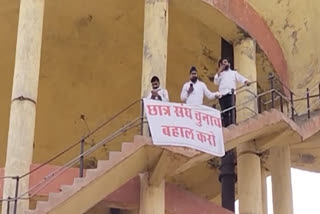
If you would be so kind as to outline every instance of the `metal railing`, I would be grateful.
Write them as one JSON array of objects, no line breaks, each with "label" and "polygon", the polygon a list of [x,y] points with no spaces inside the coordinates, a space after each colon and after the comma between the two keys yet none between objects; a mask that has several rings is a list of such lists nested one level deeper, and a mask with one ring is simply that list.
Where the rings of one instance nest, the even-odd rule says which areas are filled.
[{"label": "metal railing", "polygon": [[[310,91],[309,88],[306,88],[306,92],[301,95],[303,96],[299,96],[297,95],[292,91],[291,91],[289,87],[285,85],[282,81],[275,76],[271,74],[269,74],[270,88],[273,89],[274,87],[274,82],[277,81],[279,82],[281,86],[289,92],[289,98],[285,96],[281,93],[280,101],[280,105],[282,109],[283,107],[282,103],[281,105],[282,99],[285,99],[290,102],[291,114],[291,118],[294,122],[295,121],[295,117],[298,116],[306,114],[308,119],[312,118],[311,117],[311,112],[312,108],[311,99],[317,98],[318,100],[313,103],[318,104],[313,108],[319,107],[320,101],[320,83],[319,83],[314,86],[313,86]],[[299,111],[299,109],[304,105],[306,105],[306,110],[304,111]],[[274,107],[275,98],[272,95],[272,107]],[[300,104],[296,105],[297,102],[300,102]],[[278,91],[278,95],[280,94]],[[311,93],[316,93],[314,94]]]},{"label": "metal railing", "polygon": [[[138,99],[98,126],[92,131],[87,134],[78,141],[70,146],[47,161],[26,173],[20,176],[8,176],[0,177],[0,179],[14,179],[16,184],[14,197],[8,195],[8,198],[0,200],[0,203],[7,202],[7,214],[10,214],[11,204],[13,201],[13,213],[16,214],[18,200],[27,200],[33,197],[51,183],[53,180],[61,175],[77,163],[79,163],[79,177],[84,177],[84,161],[86,157],[127,131],[136,127],[140,126],[140,134],[143,135],[143,124],[146,123],[144,119],[143,103],[142,99]],[[294,121],[297,114],[295,106],[295,102],[302,101],[306,101],[307,109],[306,113],[309,119],[311,116],[311,108],[310,99],[318,98],[320,104],[320,84],[316,86],[319,90],[319,94],[310,94],[316,87],[312,88],[312,90],[307,89],[306,97],[295,98],[295,94],[286,86],[281,81],[280,83],[289,93],[289,98],[283,93],[275,88],[275,81],[279,81],[275,76],[271,75],[269,77],[270,85],[270,89],[261,93],[257,94],[245,87],[236,88],[237,94],[248,93],[253,97],[237,105],[233,102],[233,106],[220,112],[224,113],[228,111],[232,111],[232,123],[236,125],[236,116],[235,112],[248,111],[255,115],[257,115],[265,110],[270,110],[268,109],[279,107],[281,112],[284,112],[284,105],[286,104],[289,110],[287,112],[289,117]],[[19,195],[19,184],[21,180],[42,168],[78,146],[80,146],[80,154],[46,176],[37,184],[33,186],[25,192]],[[140,116],[132,120],[119,129],[100,141],[96,145],[85,151],[85,141],[91,136],[116,119],[122,114],[138,104],[140,104],[141,109]],[[256,109],[252,109],[245,105],[251,102],[256,102],[259,107]],[[262,97],[271,96],[270,100],[263,101]],[[235,91],[231,92],[234,94]]]},{"label": "metal railing", "polygon": [[[69,169],[76,164],[79,163],[79,177],[84,177],[84,163],[85,157],[91,154],[100,148],[102,148],[104,145],[118,137],[125,132],[136,127],[140,126],[141,134],[143,134],[143,128],[142,126],[144,121],[143,116],[143,111],[141,110],[140,116],[132,120],[119,129],[100,141],[89,149],[85,151],[85,140],[95,134],[99,131],[104,127],[109,124],[116,119],[122,114],[138,104],[143,104],[142,99],[138,99],[117,113],[80,139],[80,140],[66,148],[64,150],[37,167],[22,175],[18,176],[6,176],[0,177],[1,180],[11,179],[15,180],[15,193],[14,197],[8,195],[8,198],[0,200],[0,203],[7,202],[7,214],[10,214],[11,209],[13,208],[13,213],[16,214],[17,212],[17,208],[18,200],[28,200],[30,199],[46,187],[59,176],[66,172]],[[70,151],[80,145],[80,154],[75,157],[46,176],[37,184],[28,189],[29,190],[19,195],[19,186],[21,179],[31,175],[45,166],[56,160],[63,155]],[[11,207],[11,203],[13,203],[13,207]]]}]

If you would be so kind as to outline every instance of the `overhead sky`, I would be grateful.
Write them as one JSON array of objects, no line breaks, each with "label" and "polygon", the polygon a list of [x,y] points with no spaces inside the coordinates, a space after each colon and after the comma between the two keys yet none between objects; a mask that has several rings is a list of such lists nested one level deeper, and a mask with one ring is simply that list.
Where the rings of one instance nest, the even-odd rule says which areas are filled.
[{"label": "overhead sky", "polygon": [[[293,194],[294,214],[320,214],[320,173],[314,173],[295,169],[291,169]],[[272,203],[272,186],[271,179],[270,175],[267,179],[268,197],[268,214],[273,214]],[[238,207],[238,200],[236,203],[236,214],[239,214]]]}]

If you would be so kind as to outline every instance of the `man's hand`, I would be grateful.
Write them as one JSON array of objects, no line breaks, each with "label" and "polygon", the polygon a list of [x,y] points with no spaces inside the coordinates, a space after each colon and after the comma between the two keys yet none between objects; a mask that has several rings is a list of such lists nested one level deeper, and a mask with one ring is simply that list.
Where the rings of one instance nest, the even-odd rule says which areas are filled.
[{"label": "man's hand", "polygon": [[224,69],[225,71],[225,69],[227,65],[224,64],[220,64],[218,71],[218,73],[222,72]]},{"label": "man's hand", "polygon": [[194,88],[193,87],[189,87],[188,91],[187,92],[189,96],[194,90]]},{"label": "man's hand", "polygon": [[215,97],[217,99],[221,98],[221,96],[222,96],[220,92],[216,92]]},{"label": "man's hand", "polygon": [[158,92],[156,91],[151,91],[152,96],[159,96]]}]

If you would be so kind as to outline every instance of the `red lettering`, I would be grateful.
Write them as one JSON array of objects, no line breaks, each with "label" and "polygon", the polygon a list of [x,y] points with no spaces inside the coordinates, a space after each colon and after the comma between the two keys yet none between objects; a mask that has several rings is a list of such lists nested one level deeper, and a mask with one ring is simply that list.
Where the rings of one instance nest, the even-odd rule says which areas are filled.
[{"label": "red lettering", "polygon": [[170,136],[183,138],[190,139],[194,140],[194,130],[186,127],[170,126],[162,126],[162,133],[167,136]]},{"label": "red lettering", "polygon": [[148,113],[149,115],[154,116],[162,116],[164,115],[171,116],[170,107],[171,106],[159,105],[147,105]]},{"label": "red lettering", "polygon": [[187,117],[191,119],[192,119],[192,110],[193,109],[182,106],[174,106],[174,111],[177,117]]},{"label": "red lettering", "polygon": [[202,132],[198,131],[197,132],[197,136],[198,140],[202,143],[209,143],[210,145],[215,147],[216,145],[215,139],[215,135],[211,132],[209,134],[207,133]]}]

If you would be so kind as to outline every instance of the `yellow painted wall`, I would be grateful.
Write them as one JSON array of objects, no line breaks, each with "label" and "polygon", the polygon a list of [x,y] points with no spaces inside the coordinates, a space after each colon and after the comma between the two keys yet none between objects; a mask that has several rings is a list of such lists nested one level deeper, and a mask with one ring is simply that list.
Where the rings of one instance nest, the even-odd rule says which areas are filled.
[{"label": "yellow painted wall", "polygon": [[[89,130],[79,116],[85,115],[90,129],[109,117],[139,97],[142,64],[143,25],[144,0],[132,1],[101,1],[67,0],[46,1],[38,103],[33,162],[37,163],[45,161],[77,140]],[[233,37],[239,34],[236,27],[224,19],[218,19],[221,14],[200,1],[191,0],[188,4],[190,11],[185,6],[179,7],[180,0],[169,1],[169,30],[167,86],[172,101],[179,101],[180,90],[184,82],[188,80],[190,66],[197,66],[201,79],[205,81],[211,90],[217,90],[208,80],[208,76],[216,71],[216,63],[220,56],[220,36],[217,31],[221,33],[222,25],[226,25]],[[298,0],[283,1],[272,0],[268,2],[249,0],[254,8],[264,17],[280,42],[289,65],[291,85],[297,89],[305,85],[312,85],[319,79],[318,66],[319,47],[315,44],[320,35],[315,18],[319,11],[309,2],[304,4]],[[0,42],[1,55],[0,66],[1,74],[0,85],[0,166],[4,166],[6,146],[13,69],[19,4],[19,0],[1,0],[0,5],[0,35]],[[95,136],[86,143],[88,148],[119,127],[139,115],[139,107],[137,106],[100,134]],[[258,50],[257,61],[258,79],[263,88],[267,88],[267,82],[262,81],[270,71],[274,70],[265,55]],[[115,142],[130,140],[137,129]],[[107,148],[96,155],[98,159],[107,157]],[[71,155],[66,156],[53,163],[58,164],[64,163]],[[290,37],[295,31],[297,32],[297,41]],[[77,149],[72,154],[77,155]],[[119,145],[112,147],[119,149]],[[200,8],[204,13],[199,13]]]},{"label": "yellow painted wall", "polygon": [[320,82],[320,48],[319,44],[320,40],[320,31],[318,18],[320,14],[320,1],[314,0],[305,1],[297,0],[271,0],[267,1],[253,0],[248,0],[255,10],[264,18],[280,44],[283,50],[288,66],[290,82],[290,87],[294,89],[299,94],[304,93],[307,86],[311,88]]},{"label": "yellow painted wall", "polygon": [[[80,115],[85,115],[90,130],[140,97],[142,58],[144,0],[134,1],[97,1],[93,3],[85,0],[69,1],[58,0],[56,1],[46,1],[45,11],[38,100],[33,163],[39,163],[44,162],[78,140],[88,131],[85,123],[80,119]],[[211,89],[215,89],[212,83],[208,83],[208,75],[216,71],[216,62],[220,55],[220,36],[207,26],[171,5],[169,12],[169,38],[167,86],[172,101],[180,102],[180,91],[183,84],[189,77],[189,69],[191,65],[197,66],[201,77]],[[1,145],[0,166],[4,167],[7,137],[10,100],[15,48],[19,1],[1,1],[0,24],[1,33],[9,36],[0,38],[0,44],[1,50],[9,50],[1,53],[4,60],[0,62],[0,68],[3,74],[0,80],[1,110],[0,132]],[[138,105],[105,129],[87,141],[86,148],[89,148],[118,128],[138,116],[140,107]],[[105,159],[110,148],[106,147],[98,152],[85,164],[89,167],[94,167],[96,159]],[[131,141],[134,134],[138,133],[138,127],[113,143],[112,149],[120,149],[118,142],[125,141]],[[79,154],[79,147],[57,160],[52,164],[63,164],[73,156]]]},{"label": "yellow painted wall", "polygon": [[0,60],[0,167],[4,166],[6,149],[8,129],[10,106],[11,95],[13,76],[15,53],[16,39],[19,9],[19,0],[1,0],[0,3],[0,49],[1,53]]}]

